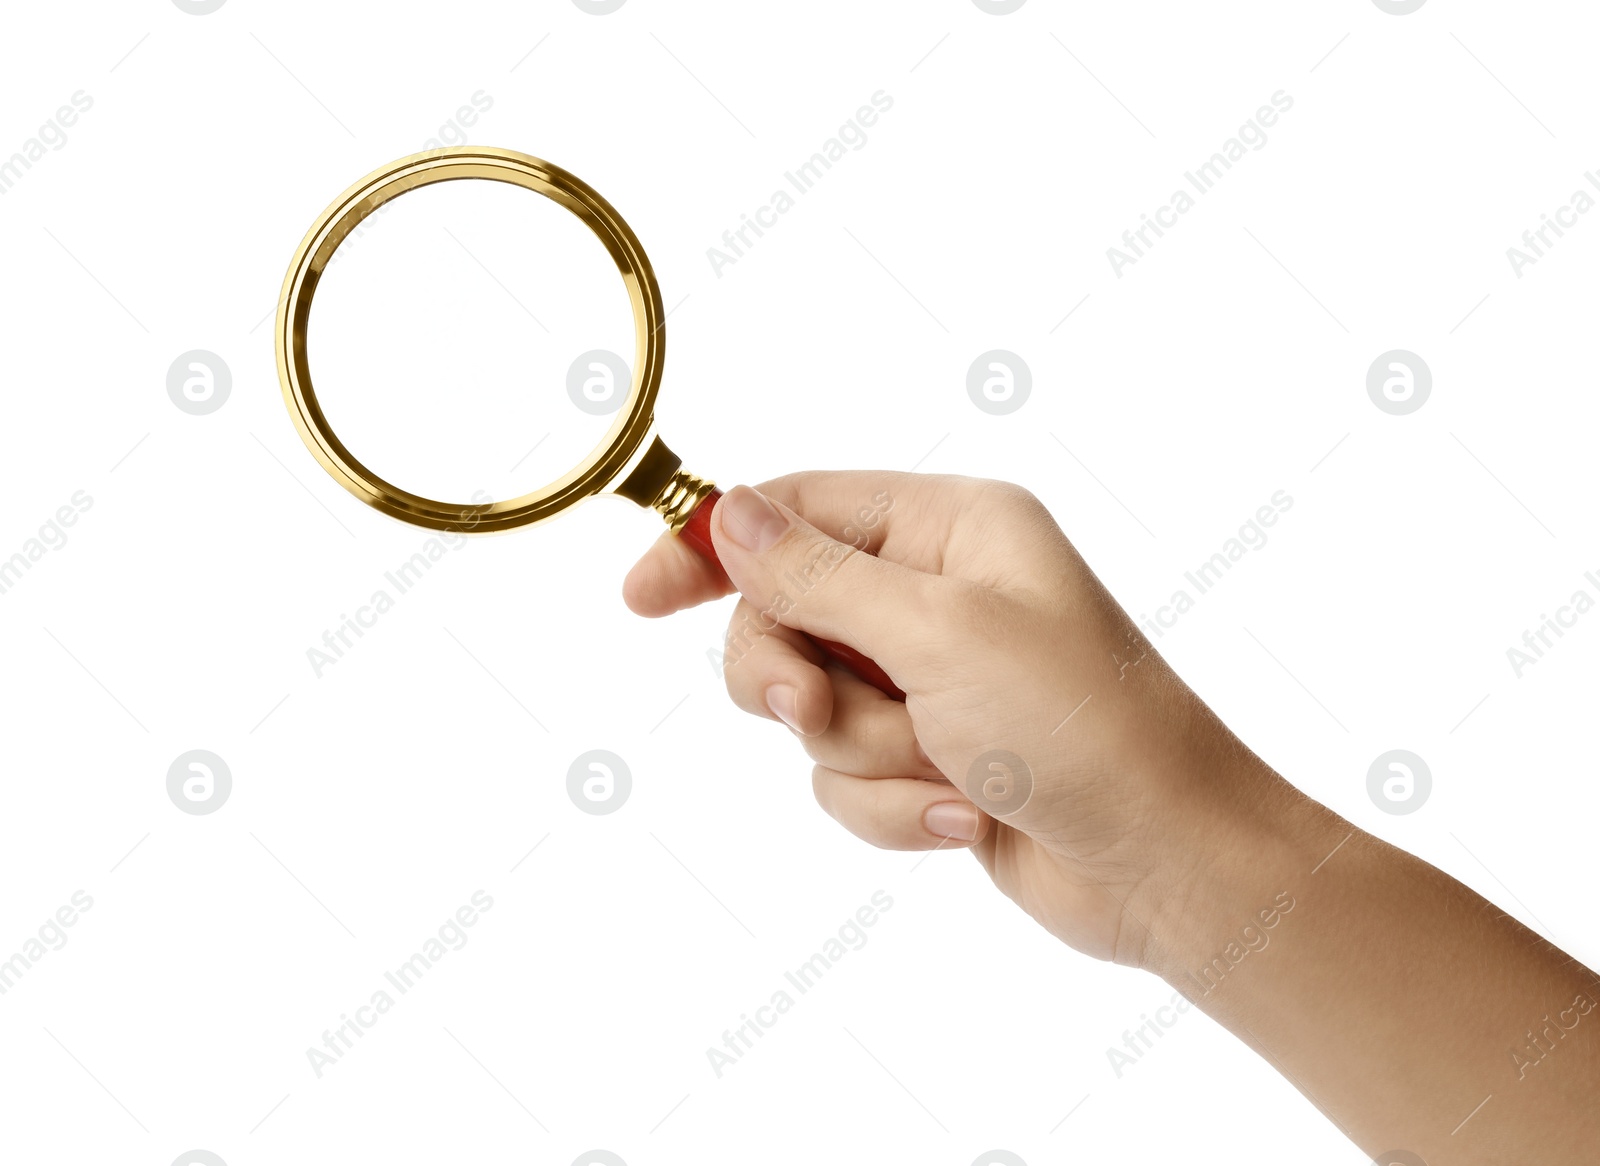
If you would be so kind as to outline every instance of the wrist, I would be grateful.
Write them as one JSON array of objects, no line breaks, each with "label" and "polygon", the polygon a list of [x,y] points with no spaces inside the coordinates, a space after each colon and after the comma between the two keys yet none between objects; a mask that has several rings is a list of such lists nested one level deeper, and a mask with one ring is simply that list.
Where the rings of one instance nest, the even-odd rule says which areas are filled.
[{"label": "wrist", "polygon": [[1142,936],[1134,962],[1191,995],[1208,993],[1229,971],[1269,941],[1272,933],[1298,904],[1308,873],[1355,828],[1287,783],[1260,760],[1239,745],[1238,756],[1196,766],[1169,807],[1162,812],[1160,858],[1145,886]]}]

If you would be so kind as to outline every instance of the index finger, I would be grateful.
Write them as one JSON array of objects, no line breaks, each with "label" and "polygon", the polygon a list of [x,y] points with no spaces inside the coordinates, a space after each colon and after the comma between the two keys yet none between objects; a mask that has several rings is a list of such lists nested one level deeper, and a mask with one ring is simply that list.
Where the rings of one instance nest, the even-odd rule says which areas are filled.
[{"label": "index finger", "polygon": [[[891,523],[887,520],[897,501],[926,490],[930,477],[884,471],[800,472],[761,483],[755,488],[795,510],[832,537],[875,555],[883,553]],[[628,573],[623,586],[624,602],[637,614],[655,618],[726,596],[733,588],[721,570],[672,533],[661,536]],[[944,539],[937,532],[924,532],[924,545],[941,546]]]},{"label": "index finger", "polygon": [[653,545],[630,570],[623,583],[623,600],[634,613],[651,618],[662,617],[730,594],[733,590],[732,584],[719,566],[696,551],[676,534],[669,531],[660,536]]}]

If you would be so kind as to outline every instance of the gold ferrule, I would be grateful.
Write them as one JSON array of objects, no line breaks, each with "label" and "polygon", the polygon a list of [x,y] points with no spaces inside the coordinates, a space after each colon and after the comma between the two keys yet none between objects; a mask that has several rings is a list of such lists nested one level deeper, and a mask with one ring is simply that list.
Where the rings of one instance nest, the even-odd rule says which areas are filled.
[{"label": "gold ferrule", "polygon": [[712,481],[700,478],[680,469],[675,472],[650,503],[650,507],[660,514],[674,533],[679,532],[704,498],[716,488]]}]

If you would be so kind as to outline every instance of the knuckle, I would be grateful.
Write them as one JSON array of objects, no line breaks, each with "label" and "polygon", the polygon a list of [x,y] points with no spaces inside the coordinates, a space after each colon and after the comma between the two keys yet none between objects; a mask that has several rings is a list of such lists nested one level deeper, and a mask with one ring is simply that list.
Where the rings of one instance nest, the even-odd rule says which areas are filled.
[{"label": "knuckle", "polygon": [[862,572],[867,565],[861,561],[863,553],[850,545],[808,532],[792,532],[788,537],[796,539],[793,550],[787,557],[782,577],[784,588],[774,598],[772,611],[779,620],[794,613],[801,616],[818,605],[835,605],[840,597],[848,595],[863,585]]},{"label": "knuckle", "polygon": [[861,840],[881,849],[894,849],[899,830],[895,815],[875,783],[858,779],[852,780],[819,763],[813,770],[813,792],[819,806],[850,833]]},{"label": "knuckle", "polygon": [[883,795],[882,789],[875,785],[865,801],[862,828],[858,835],[879,849],[892,849],[901,832],[899,819],[891,800]]},{"label": "knuckle", "polygon": [[878,716],[867,713],[858,713],[847,720],[845,730],[852,755],[861,759],[863,765],[876,771],[880,766],[871,763],[881,759],[881,755],[888,751],[891,742],[883,720]]},{"label": "knuckle", "polygon": [[981,500],[997,508],[1012,509],[1021,511],[1040,512],[1045,509],[1037,497],[1028,489],[1015,483],[1001,480],[984,480],[980,489]]},{"label": "knuckle", "polygon": [[834,539],[815,528],[808,530],[791,530],[786,537],[792,541],[789,570],[799,579],[799,585],[810,583],[815,586],[835,578],[861,553],[855,546]]},{"label": "knuckle", "polygon": [[[806,755],[817,764],[818,769],[829,767],[837,759],[832,756],[832,751],[828,745],[828,733],[813,737],[800,734],[795,735]],[[814,785],[821,779],[814,775]]]},{"label": "knuckle", "polygon": [[834,804],[834,788],[830,778],[830,769],[819,763],[813,766],[812,775],[813,795],[818,805],[831,817],[838,821],[839,817]]}]

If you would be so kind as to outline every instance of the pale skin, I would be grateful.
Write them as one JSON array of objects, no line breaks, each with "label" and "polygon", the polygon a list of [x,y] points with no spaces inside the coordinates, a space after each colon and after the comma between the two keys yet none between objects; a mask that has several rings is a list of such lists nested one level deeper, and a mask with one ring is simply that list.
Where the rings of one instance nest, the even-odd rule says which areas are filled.
[{"label": "pale skin", "polygon": [[[1580,1166],[1600,1155],[1600,986],[1594,973],[1440,870],[1363,832],[1294,788],[1247,748],[1156,654],[1033,496],[1004,482],[862,471],[800,474],[730,491],[713,514],[712,533],[726,577],[669,534],[627,576],[624,599],[639,614],[659,617],[739,590],[726,657],[726,687],[740,709],[787,725],[812,760],[816,801],[851,833],[879,847],[904,850],[970,848],[996,885],[1052,934],[1083,953],[1156,973],[1264,1057],[1370,1156],[1404,1150],[1433,1166]],[[876,660],[908,695],[902,704],[829,663],[803,633],[845,643]],[[973,762],[997,749],[1023,762],[998,769]]]}]

